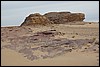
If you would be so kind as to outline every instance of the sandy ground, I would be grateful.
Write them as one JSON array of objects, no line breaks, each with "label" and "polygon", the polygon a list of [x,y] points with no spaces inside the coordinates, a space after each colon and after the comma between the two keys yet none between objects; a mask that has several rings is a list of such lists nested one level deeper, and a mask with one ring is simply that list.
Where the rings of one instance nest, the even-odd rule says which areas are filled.
[{"label": "sandy ground", "polygon": [[1,61],[2,66],[98,66],[99,64],[97,60],[98,56],[97,58],[98,54],[97,53],[87,52],[88,53],[84,52],[75,52],[77,51],[70,52],[61,56],[60,56],[53,58],[42,59],[31,61],[30,61],[25,58],[20,55],[22,54],[18,54],[18,53],[8,49],[4,49],[6,50],[3,50],[1,54],[2,54],[1,58],[2,62]]},{"label": "sandy ground", "polygon": [[[26,58],[25,58],[19,53],[9,49],[2,49],[1,52],[1,66],[99,66],[99,53],[97,52],[98,53],[90,51],[88,52],[89,51],[83,52],[80,51],[82,50],[75,50],[71,52],[69,52],[67,53],[53,58],[39,59],[31,61]],[[66,34],[64,35],[57,36],[54,38],[65,38],[67,37],[69,39],[90,39],[96,38],[98,41],[99,37],[99,26],[98,24],[94,24],[78,25],[70,25],[58,24],[60,25],[55,25],[47,26],[41,27],[43,26],[38,27],[38,26],[33,28],[29,27],[30,28],[34,31],[31,31],[34,33],[39,31],[43,31],[53,29],[57,29],[55,30],[60,31]],[[8,43],[6,42],[1,42],[1,44],[6,44]],[[72,36],[76,36],[73,38],[72,37]],[[27,36],[30,34],[26,34]],[[78,33],[78,35],[75,34]],[[4,45],[0,45],[2,46]]]}]

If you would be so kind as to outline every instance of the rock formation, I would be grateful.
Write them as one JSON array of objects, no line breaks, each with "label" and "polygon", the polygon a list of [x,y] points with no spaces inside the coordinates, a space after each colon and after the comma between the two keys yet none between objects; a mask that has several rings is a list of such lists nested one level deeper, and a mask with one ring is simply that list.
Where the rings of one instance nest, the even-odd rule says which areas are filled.
[{"label": "rock formation", "polygon": [[38,14],[40,13],[31,14],[27,17],[26,17],[25,21],[21,24],[21,26],[25,26],[38,24],[42,24],[42,25],[55,23],[56,24],[68,23],[66,24],[71,23],[73,23],[71,24],[82,21],[85,19],[85,14],[81,13],[77,13],[65,12],[50,12],[43,15]]},{"label": "rock formation", "polygon": [[83,21],[85,19],[85,15],[82,13],[78,13],[64,12],[49,12],[51,13],[47,13],[43,15],[46,16],[49,20],[55,22],[53,23],[58,23],[58,24],[62,23],[66,23],[76,21]]},{"label": "rock formation", "polygon": [[40,13],[34,13],[36,14],[31,14],[27,17],[26,17],[25,21],[21,24],[21,26],[25,26],[37,24],[44,24],[42,25],[46,24],[49,24],[53,22],[51,21],[47,18],[45,16],[38,14]]}]

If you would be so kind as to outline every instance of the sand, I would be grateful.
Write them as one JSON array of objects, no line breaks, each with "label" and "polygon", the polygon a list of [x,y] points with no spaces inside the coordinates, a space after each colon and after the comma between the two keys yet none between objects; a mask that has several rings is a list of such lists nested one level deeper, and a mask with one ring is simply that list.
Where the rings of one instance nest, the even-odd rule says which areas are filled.
[{"label": "sand", "polygon": [[85,52],[77,52],[75,51],[65,54],[64,55],[53,58],[42,59],[31,61],[30,61],[25,58],[21,56],[22,55],[18,53],[8,49],[4,49],[6,50],[3,50],[1,54],[2,54],[1,59],[2,60],[1,65],[4,66],[98,66],[98,61],[97,60],[98,56],[97,58],[98,54],[97,53],[93,53],[89,52],[85,53],[87,52],[83,53]]},{"label": "sand", "polygon": [[[52,58],[48,58],[42,59],[42,58],[35,60],[31,61],[28,59],[24,57],[23,56],[21,53],[19,53],[16,51],[6,48],[4,49],[2,49],[1,52],[1,66],[99,66],[99,52],[95,52],[90,50],[91,51],[83,51],[82,53],[82,49],[72,50],[72,52],[68,52],[59,56],[54,57]],[[60,24],[56,25],[44,26],[31,27],[28,28],[31,28],[33,33],[41,31],[45,31],[47,30],[54,29],[61,32],[65,33],[65,35],[59,35],[55,36],[55,40],[57,38],[67,38],[72,40],[79,39],[91,39],[96,38],[98,41],[99,37],[99,27],[98,23],[96,24],[92,23],[94,24],[77,25],[70,25]],[[5,45],[8,45],[9,43],[9,42],[6,38],[4,42],[2,40],[1,43],[1,47]],[[22,35],[18,35],[20,34],[22,34],[26,36],[27,36],[31,35],[26,33],[27,34],[25,34],[24,32],[22,33],[15,34],[17,35],[22,36]],[[8,32],[7,35],[8,33],[8,37],[14,36],[13,35],[13,34],[11,35],[10,33],[10,36]],[[1,29],[2,31],[0,32],[4,33],[6,32]],[[3,34],[2,39],[5,37]],[[73,39],[72,36],[75,36]],[[78,33],[78,35],[75,34]],[[38,55],[38,52],[37,53]]]}]

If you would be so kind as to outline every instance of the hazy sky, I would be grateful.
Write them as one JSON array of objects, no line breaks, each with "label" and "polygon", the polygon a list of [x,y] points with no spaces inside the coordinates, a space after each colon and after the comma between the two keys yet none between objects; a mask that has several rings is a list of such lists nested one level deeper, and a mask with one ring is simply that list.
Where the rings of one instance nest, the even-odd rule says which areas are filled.
[{"label": "hazy sky", "polygon": [[58,11],[64,11],[77,12],[81,12],[86,14],[86,19],[83,21],[99,21],[99,1],[1,1],[1,26],[11,26],[15,25],[13,26],[19,25],[24,21],[25,17],[29,15],[31,13],[37,13],[39,12],[40,14],[44,14],[48,12],[56,11],[60,12]]}]

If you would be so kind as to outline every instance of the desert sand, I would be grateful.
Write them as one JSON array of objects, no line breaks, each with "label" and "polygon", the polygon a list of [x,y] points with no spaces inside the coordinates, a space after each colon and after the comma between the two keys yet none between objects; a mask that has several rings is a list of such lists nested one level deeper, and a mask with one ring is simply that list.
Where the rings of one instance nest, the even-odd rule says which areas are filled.
[{"label": "desert sand", "polygon": [[2,56],[1,57],[2,63],[1,61],[2,66],[98,66],[99,64],[100,63],[96,60],[98,59],[98,54],[96,53],[86,52],[88,53],[84,52],[77,52],[75,51],[65,54],[64,55],[53,58],[42,59],[31,61],[30,61],[23,57],[21,56],[23,55],[19,54],[18,53],[8,49],[6,49],[2,51]]},{"label": "desert sand", "polygon": [[[16,26],[14,27],[1,27],[1,66],[99,66],[99,25],[98,23],[94,23],[88,24],[88,23],[84,25],[76,25],[58,24],[53,24],[45,26],[40,26],[42,25],[36,26],[26,26],[20,27]],[[50,29],[54,31],[51,33]],[[67,42],[68,46],[67,46],[65,42]],[[69,45],[73,45],[73,44],[76,46],[71,46]],[[46,33],[42,32],[45,31],[46,31]],[[33,38],[37,38],[38,39],[33,39]],[[50,31],[50,33],[47,32]],[[29,38],[29,39],[26,38],[30,37]],[[56,41],[53,40],[57,39],[56,40]],[[76,45],[81,45],[79,46]],[[45,44],[46,43],[48,44]],[[51,50],[48,50],[49,49]]]}]

